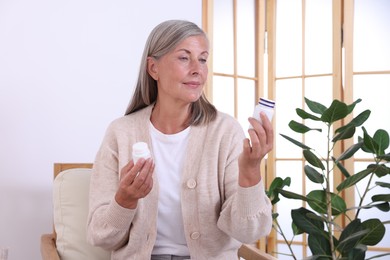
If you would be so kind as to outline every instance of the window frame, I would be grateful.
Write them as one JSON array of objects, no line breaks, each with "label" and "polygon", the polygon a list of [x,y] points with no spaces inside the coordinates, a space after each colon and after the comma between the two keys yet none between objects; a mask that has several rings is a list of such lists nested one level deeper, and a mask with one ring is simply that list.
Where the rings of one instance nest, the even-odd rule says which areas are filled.
[{"label": "window frame", "polygon": [[[370,74],[390,74],[390,71],[385,71],[357,72],[353,70],[353,41],[354,19],[354,0],[332,0],[332,57],[332,72],[326,75],[332,76],[332,98],[340,100],[348,104],[353,103],[353,81],[355,75]],[[276,82],[285,78],[276,78],[276,28],[277,0],[255,0],[256,20],[256,53],[257,65],[255,79],[255,96],[254,105],[257,99],[267,93],[268,98],[275,100],[276,92]],[[213,53],[211,48],[209,63],[209,76],[205,91],[206,95],[211,102],[213,101],[213,91],[212,80],[213,76],[224,76],[234,78],[235,105],[234,110],[234,116],[237,117],[237,94],[239,90],[236,80],[242,77],[237,74],[236,64],[234,70],[234,74],[230,75],[213,72]],[[262,163],[262,176],[267,190],[272,180],[276,177],[276,161],[281,160],[287,160],[292,158],[276,158],[276,147],[268,156],[266,163]],[[202,0],[203,12],[202,21],[202,25],[207,34],[211,44],[213,41],[213,0]],[[278,243],[284,243],[284,241],[278,241],[276,232],[272,230],[271,234],[265,239],[260,240],[257,245],[261,249],[271,253],[275,250]],[[341,155],[343,149],[352,145],[355,140],[347,139],[337,145],[334,149],[334,156]],[[355,204],[355,193],[353,189],[347,189],[342,195],[349,207]],[[343,176],[337,168],[334,175],[333,184],[334,189],[343,180]],[[350,172],[354,172],[354,165],[359,159],[346,160],[344,167]],[[302,88],[305,88],[305,78],[312,77],[324,76],[324,74],[310,75],[304,75],[302,68],[302,75],[294,76],[302,79]],[[303,237],[302,243],[298,242],[297,244],[303,246],[303,256],[306,257],[307,247],[307,238]],[[348,219],[344,217],[339,219],[339,225],[344,226],[348,223]],[[302,21],[304,21],[306,0],[302,0]],[[302,55],[304,55],[304,44],[305,30],[302,30],[302,36],[303,50]],[[266,51],[268,57],[266,69],[263,62],[258,62],[264,60]],[[233,10],[236,10],[237,0],[232,0],[233,6]],[[380,248],[379,250],[390,252],[390,248]],[[235,46],[234,51],[234,60],[236,61],[237,54]],[[265,76],[268,80],[266,86],[262,80]],[[346,120],[349,122],[354,116],[350,114]],[[304,69],[305,61],[303,56],[302,60]],[[340,123],[334,127],[342,127]],[[304,166],[304,158],[300,161]],[[272,122],[275,125],[276,116]],[[234,24],[236,24],[236,18],[234,18]],[[302,108],[306,105],[302,102]],[[369,251],[376,247],[370,247]],[[303,170],[301,175],[305,176]],[[233,36],[236,38],[236,31]],[[234,44],[236,47],[236,40]]]}]

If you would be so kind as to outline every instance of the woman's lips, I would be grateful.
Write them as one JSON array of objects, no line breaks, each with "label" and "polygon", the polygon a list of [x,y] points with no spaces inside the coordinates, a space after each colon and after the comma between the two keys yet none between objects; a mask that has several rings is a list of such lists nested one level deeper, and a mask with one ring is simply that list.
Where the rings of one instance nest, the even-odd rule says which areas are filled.
[{"label": "woman's lips", "polygon": [[189,87],[193,88],[197,88],[201,85],[200,82],[191,81],[189,82],[185,82],[184,84]]}]

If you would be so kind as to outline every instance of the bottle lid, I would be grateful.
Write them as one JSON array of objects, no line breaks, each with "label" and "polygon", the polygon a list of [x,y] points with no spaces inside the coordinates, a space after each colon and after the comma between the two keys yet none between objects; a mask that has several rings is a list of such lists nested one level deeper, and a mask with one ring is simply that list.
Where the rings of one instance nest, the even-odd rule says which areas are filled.
[{"label": "bottle lid", "polygon": [[138,142],[133,145],[133,153],[136,154],[142,154],[149,153],[149,151],[147,143],[143,142]]},{"label": "bottle lid", "polygon": [[275,101],[263,98],[260,98],[259,100],[259,104],[262,105],[266,106],[267,107],[274,108],[275,104]]}]

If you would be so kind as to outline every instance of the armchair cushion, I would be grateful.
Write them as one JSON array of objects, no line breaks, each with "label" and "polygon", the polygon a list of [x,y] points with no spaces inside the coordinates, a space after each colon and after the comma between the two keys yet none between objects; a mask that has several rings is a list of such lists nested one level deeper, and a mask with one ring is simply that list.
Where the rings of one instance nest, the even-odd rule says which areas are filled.
[{"label": "armchair cushion", "polygon": [[87,259],[106,260],[110,259],[110,253],[100,248],[90,245],[86,240],[86,228],[88,209],[89,184],[90,180],[91,169],[85,169],[77,168],[63,171],[55,178],[53,186],[54,223],[55,230],[57,235],[56,242],[57,251],[60,256],[61,260]]}]

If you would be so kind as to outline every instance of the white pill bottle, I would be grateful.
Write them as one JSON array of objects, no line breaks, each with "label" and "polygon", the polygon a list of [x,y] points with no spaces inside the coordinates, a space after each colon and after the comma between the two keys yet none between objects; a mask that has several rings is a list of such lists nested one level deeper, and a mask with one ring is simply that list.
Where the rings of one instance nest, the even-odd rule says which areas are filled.
[{"label": "white pill bottle", "polygon": [[261,124],[262,122],[262,121],[260,117],[260,112],[264,112],[267,117],[271,122],[274,114],[275,102],[272,100],[267,99],[263,98],[260,98],[258,103],[255,107],[253,115],[253,117],[259,121]]},{"label": "white pill bottle", "polygon": [[149,149],[147,143],[143,142],[138,142],[134,144],[133,143],[132,152],[132,156],[134,164],[141,158],[144,158],[145,160],[151,157],[151,154]]}]

